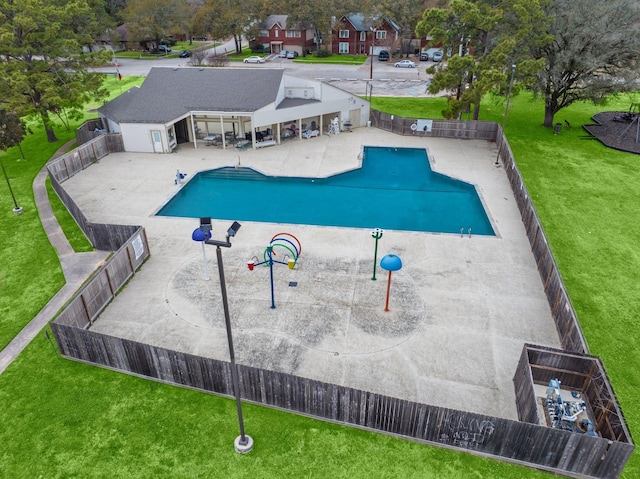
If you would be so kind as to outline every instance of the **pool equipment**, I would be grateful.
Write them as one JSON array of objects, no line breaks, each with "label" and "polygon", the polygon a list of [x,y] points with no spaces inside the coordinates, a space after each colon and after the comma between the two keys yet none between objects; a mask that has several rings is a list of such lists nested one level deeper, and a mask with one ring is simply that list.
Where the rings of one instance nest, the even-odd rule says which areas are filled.
[{"label": "pool equipment", "polygon": [[394,271],[399,271],[402,267],[402,263],[401,259],[397,256],[393,254],[387,254],[381,259],[380,266],[384,269],[388,271],[388,281],[386,299],[385,307],[384,311],[387,312],[389,311],[389,300],[391,280],[391,273]]},{"label": "pool equipment", "polygon": [[[255,255],[247,264],[249,270],[253,271],[255,266],[268,265],[270,269],[271,310],[276,308],[275,301],[273,271],[273,263],[287,265],[289,269],[294,269],[302,249],[300,241],[293,235],[289,233],[283,232],[273,236],[269,244],[265,249],[263,253],[263,261],[259,262]],[[287,261],[279,261],[272,258],[277,255],[276,248],[279,248],[289,253],[283,253],[283,258]]]},{"label": "pool equipment", "polygon": [[372,236],[375,240],[374,258],[373,269],[373,273],[372,280],[376,280],[376,271],[377,261],[378,243],[379,239],[381,239],[383,235],[383,230],[379,228],[375,228],[371,233]]},{"label": "pool equipment", "polygon": [[[594,425],[586,416],[587,407],[585,401],[564,401],[561,394],[560,383],[559,379],[551,379],[549,382],[544,403],[547,412],[551,423],[551,427],[589,435],[590,436],[597,436]],[[580,398],[580,394],[571,394],[575,398]]]}]

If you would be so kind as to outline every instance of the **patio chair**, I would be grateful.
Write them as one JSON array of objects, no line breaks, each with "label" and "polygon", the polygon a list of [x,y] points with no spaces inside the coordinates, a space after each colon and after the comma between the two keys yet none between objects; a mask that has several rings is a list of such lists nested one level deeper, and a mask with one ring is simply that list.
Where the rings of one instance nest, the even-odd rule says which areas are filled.
[{"label": "patio chair", "polygon": [[308,139],[319,136],[320,133],[319,130],[314,130],[310,131],[308,130],[304,132],[303,131],[302,136],[303,138]]}]

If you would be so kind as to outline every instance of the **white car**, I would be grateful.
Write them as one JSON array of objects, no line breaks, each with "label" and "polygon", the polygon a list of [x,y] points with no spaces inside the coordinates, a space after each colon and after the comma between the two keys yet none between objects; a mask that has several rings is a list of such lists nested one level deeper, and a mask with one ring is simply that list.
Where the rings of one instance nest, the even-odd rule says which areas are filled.
[{"label": "white car", "polygon": [[258,56],[251,56],[244,59],[244,63],[264,63],[265,61],[266,60],[262,57]]},{"label": "white car", "polygon": [[406,59],[395,63],[394,66],[397,67],[410,68],[414,68],[416,67],[416,63],[410,60]]}]

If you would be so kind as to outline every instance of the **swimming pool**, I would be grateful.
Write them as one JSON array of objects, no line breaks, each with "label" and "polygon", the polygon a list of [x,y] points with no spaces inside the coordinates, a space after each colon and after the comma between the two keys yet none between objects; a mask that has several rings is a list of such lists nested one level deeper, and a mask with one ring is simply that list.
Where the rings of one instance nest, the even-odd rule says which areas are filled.
[{"label": "swimming pool", "polygon": [[425,149],[384,147],[365,147],[362,168],[325,178],[278,177],[266,176],[250,168],[225,167],[198,173],[170,200],[160,210],[156,215],[198,218],[208,216],[217,219],[314,225],[450,233],[471,232],[476,235],[495,235],[474,185],[432,171]]}]

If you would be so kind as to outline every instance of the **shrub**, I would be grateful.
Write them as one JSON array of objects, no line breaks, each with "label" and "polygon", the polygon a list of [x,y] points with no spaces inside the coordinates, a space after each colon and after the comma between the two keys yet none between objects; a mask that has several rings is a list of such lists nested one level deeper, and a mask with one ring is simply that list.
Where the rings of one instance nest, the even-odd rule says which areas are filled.
[{"label": "shrub", "polygon": [[326,58],[330,56],[330,52],[326,49],[318,49],[318,50],[314,52],[314,56],[318,58]]}]

